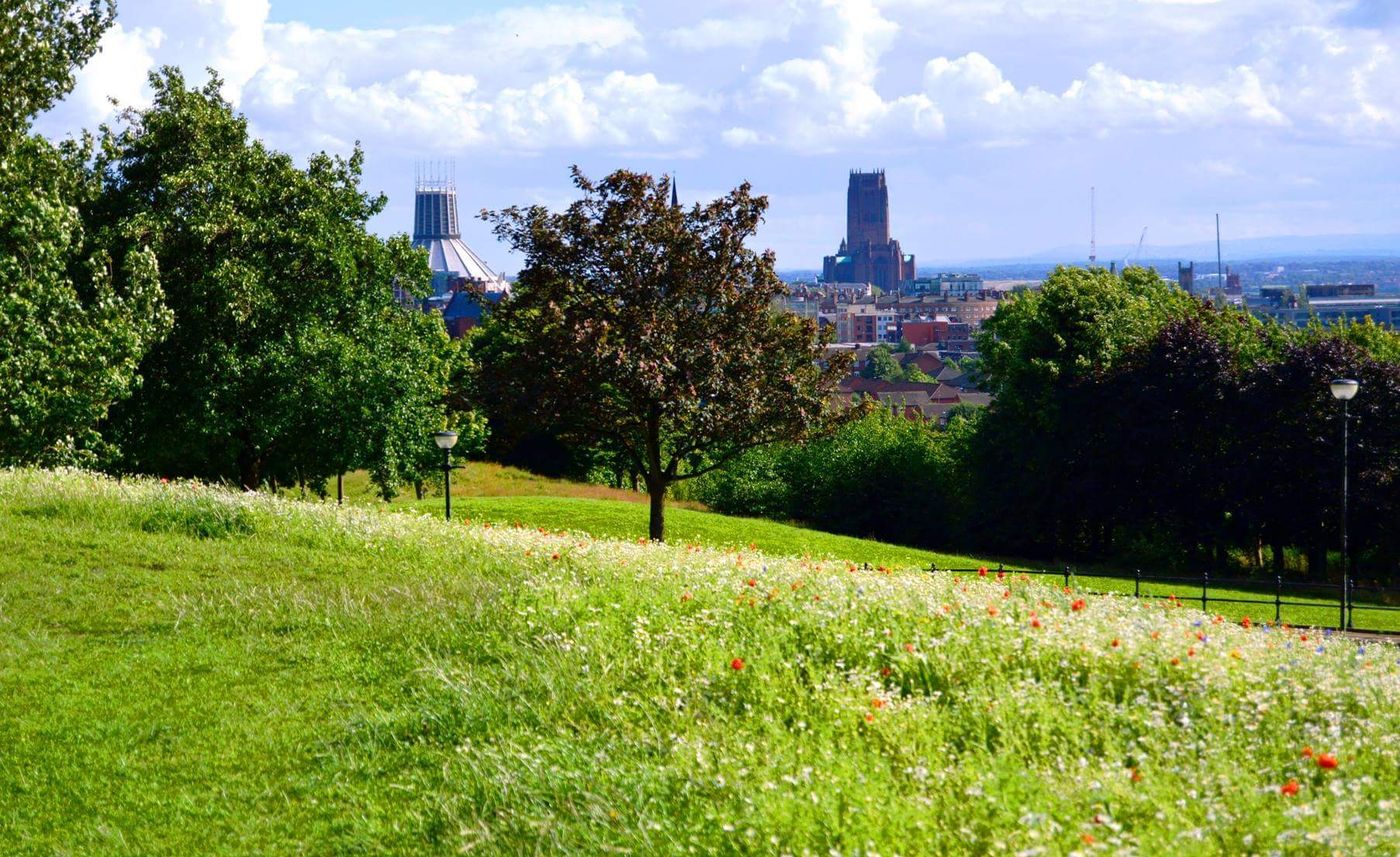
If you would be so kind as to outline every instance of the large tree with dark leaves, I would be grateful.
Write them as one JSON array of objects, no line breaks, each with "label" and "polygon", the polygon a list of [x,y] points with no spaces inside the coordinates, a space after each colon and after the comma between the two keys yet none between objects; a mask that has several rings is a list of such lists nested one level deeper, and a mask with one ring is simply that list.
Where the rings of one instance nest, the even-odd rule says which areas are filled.
[{"label": "large tree with dark leaves", "polygon": [[829,395],[850,366],[845,360],[821,364],[823,342],[813,322],[771,310],[771,301],[785,290],[774,271],[774,255],[748,249],[768,205],[766,197],[753,195],[747,183],[708,204],[683,209],[670,202],[670,181],[624,170],[593,182],[575,168],[572,177],[583,197],[558,214],[539,206],[486,213],[498,236],[526,257],[513,294],[491,316],[480,347],[483,396],[507,403],[580,445],[603,446],[625,457],[642,476],[651,500],[650,536],[664,539],[664,502],[669,486],[721,466],[747,449],[822,432],[841,418],[829,408]]}]

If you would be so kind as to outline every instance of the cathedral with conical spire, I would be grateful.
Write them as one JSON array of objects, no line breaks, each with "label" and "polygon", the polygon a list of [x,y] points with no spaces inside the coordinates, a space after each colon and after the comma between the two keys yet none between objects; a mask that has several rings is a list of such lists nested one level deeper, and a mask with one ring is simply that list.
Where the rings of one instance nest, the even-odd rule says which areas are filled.
[{"label": "cathedral with conical spire", "polygon": [[434,295],[442,296],[452,291],[454,283],[461,281],[489,291],[508,289],[506,281],[489,267],[483,259],[462,241],[458,217],[455,171],[451,165],[446,167],[420,168],[415,180],[415,214],[412,240],[414,245],[428,251],[430,268],[433,272]]}]

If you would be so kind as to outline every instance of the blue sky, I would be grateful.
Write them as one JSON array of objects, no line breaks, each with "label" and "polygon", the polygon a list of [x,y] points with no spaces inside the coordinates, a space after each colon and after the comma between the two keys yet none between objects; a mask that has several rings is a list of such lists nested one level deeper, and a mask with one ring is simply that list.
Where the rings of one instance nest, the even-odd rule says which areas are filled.
[{"label": "blue sky", "polygon": [[[895,236],[924,263],[1019,256],[1088,242],[1088,187],[1098,186],[1100,242],[1132,245],[1146,226],[1150,245],[1186,243],[1211,238],[1216,210],[1233,237],[1400,232],[1400,0],[725,0],[553,3],[340,0],[119,0],[118,23],[70,96],[40,126],[57,135],[111,118],[108,97],[140,105],[148,68],[170,62],[194,76],[211,64],[226,78],[226,93],[268,142],[301,158],[318,149],[346,152],[358,139],[367,154],[366,187],[390,195],[390,208],[372,225],[382,233],[410,230],[414,161],[454,159],[464,213],[518,203],[566,204],[570,163],[597,174],[620,167],[677,173],[683,198],[707,198],[747,178],[773,202],[760,242],[778,251],[780,268],[815,268],[842,238],[846,174],[851,167],[887,169]],[[478,221],[463,220],[467,239],[488,261],[509,272],[517,266]]]}]

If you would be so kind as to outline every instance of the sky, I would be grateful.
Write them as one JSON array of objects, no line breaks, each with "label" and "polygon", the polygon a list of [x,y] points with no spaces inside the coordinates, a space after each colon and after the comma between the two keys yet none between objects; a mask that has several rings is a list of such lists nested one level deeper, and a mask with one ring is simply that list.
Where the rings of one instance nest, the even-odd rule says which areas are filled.
[{"label": "sky", "polygon": [[1089,187],[1097,188],[1097,236],[1101,244],[1135,244],[1146,227],[1150,246],[1208,241],[1219,211],[1227,237],[1400,233],[1400,0],[718,0],[555,3],[335,0],[118,0],[118,20],[68,98],[40,121],[40,130],[57,137],[113,119],[114,106],[148,104],[147,72],[176,64],[195,82],[212,66],[257,136],[302,160],[316,151],[366,151],[365,189],[389,195],[388,208],[370,224],[380,234],[411,231],[415,163],[454,162],[466,241],[500,271],[519,266],[472,213],[517,204],[566,205],[573,197],[569,165],[596,176],[620,167],[676,175],[682,201],[707,200],[747,179],[772,202],[757,243],[777,251],[779,269],[817,268],[842,239],[848,170],[884,168],[889,186],[893,235],[925,264],[1036,255],[1052,247],[1087,257],[1090,234]]}]

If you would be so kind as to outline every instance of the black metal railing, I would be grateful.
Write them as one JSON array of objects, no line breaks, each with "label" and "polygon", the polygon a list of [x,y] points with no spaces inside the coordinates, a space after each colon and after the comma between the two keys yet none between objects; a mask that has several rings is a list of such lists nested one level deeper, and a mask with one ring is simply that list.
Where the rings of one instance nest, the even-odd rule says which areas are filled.
[{"label": "black metal railing", "polygon": [[[1382,634],[1400,634],[1400,621],[1392,628],[1363,628],[1355,626],[1354,617],[1358,610],[1364,614],[1400,612],[1400,590],[1350,581],[1345,588],[1339,583],[1287,580],[1278,574],[1269,579],[1249,578],[1213,578],[1208,571],[1196,576],[1152,576],[1135,569],[1134,576],[1092,575],[1095,579],[1132,582],[1132,597],[1175,601],[1199,606],[1202,611],[1209,612],[1211,604],[1250,604],[1273,609],[1273,624],[1283,624],[1286,611],[1301,608],[1331,609],[1336,611],[1337,624],[1297,623],[1317,627]],[[995,576],[1032,575],[1059,578],[1064,587],[1089,595],[1128,595],[1128,591],[1092,590],[1076,588],[1077,575],[1068,565],[1057,569],[1008,569],[1002,566],[975,568],[941,568],[931,565],[928,572]],[[1190,591],[1184,594],[1143,591],[1144,585],[1165,587],[1179,586]],[[1217,593],[1225,589],[1227,594],[1212,594],[1213,587]],[[1241,597],[1241,593],[1264,597]]]}]

